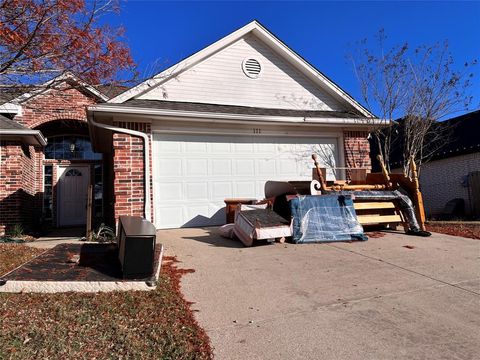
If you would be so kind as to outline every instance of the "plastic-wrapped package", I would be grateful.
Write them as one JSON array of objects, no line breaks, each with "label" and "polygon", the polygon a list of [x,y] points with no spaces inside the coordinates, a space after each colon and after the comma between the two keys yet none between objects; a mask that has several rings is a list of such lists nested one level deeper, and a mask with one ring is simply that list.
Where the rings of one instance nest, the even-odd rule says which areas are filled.
[{"label": "plastic-wrapped package", "polygon": [[353,206],[353,202],[350,195],[322,195],[320,196],[299,196],[290,201],[290,206],[293,223],[292,240],[296,243],[328,242],[356,240],[365,240],[369,239],[363,234],[363,228],[359,223]]},{"label": "plastic-wrapped package", "polygon": [[401,212],[407,222],[412,233],[422,233],[429,234],[429,233],[421,231],[415,215],[414,207],[412,202],[408,196],[403,194],[397,190],[392,191],[345,191],[335,192],[335,194],[339,194],[347,196],[353,196],[357,199],[374,200],[379,200],[394,201],[395,204]]}]

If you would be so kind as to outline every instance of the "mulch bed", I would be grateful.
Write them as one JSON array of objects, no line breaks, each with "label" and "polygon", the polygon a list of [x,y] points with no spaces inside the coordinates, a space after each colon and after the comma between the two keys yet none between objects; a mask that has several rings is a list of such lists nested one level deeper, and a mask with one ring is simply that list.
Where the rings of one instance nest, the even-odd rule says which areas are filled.
[{"label": "mulch bed", "polygon": [[[121,267],[118,257],[118,251],[115,244],[108,243],[104,244],[94,243],[88,243],[84,244],[60,244],[42,254],[31,261],[5,276],[5,280],[40,281],[95,281],[99,282],[114,281],[123,281]],[[161,247],[157,245],[155,253],[155,264],[154,268],[157,269],[159,257],[160,257]],[[140,279],[138,280],[149,280],[150,278]]]},{"label": "mulch bed", "polygon": [[433,223],[431,222],[426,224],[427,230],[433,232],[456,236],[459,236],[474,239],[480,239],[480,224],[464,223],[459,222],[451,223]]},{"label": "mulch bed", "polygon": [[[175,258],[165,257],[157,289],[149,292],[120,292],[91,294],[77,293],[49,294],[0,294],[0,358],[25,359],[52,358],[77,359],[104,359],[108,358],[123,359],[212,359],[212,352],[207,335],[195,320],[189,303],[184,298],[180,291],[180,282],[182,275],[194,270],[178,269]],[[19,244],[0,244],[0,273],[5,273],[42,252]]]}]

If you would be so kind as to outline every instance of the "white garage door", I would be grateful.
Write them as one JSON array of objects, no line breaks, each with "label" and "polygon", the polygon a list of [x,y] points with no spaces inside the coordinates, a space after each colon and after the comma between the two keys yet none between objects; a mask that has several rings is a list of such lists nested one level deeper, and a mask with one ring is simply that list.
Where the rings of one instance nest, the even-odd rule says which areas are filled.
[{"label": "white garage door", "polygon": [[319,153],[325,164],[333,165],[338,162],[337,138],[275,137],[247,136],[169,135],[154,133],[153,162],[155,220],[156,228],[199,227],[225,224],[224,198],[264,198],[264,185],[267,180],[311,180],[313,163],[311,159],[312,152]]}]

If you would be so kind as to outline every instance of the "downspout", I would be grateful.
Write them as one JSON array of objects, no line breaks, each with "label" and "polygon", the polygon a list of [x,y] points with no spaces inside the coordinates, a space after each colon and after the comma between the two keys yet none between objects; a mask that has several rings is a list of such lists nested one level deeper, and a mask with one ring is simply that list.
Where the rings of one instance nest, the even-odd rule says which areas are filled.
[{"label": "downspout", "polygon": [[95,122],[94,117],[94,113],[91,114],[93,115],[88,117],[89,123],[95,127],[101,128],[112,131],[117,133],[121,133],[131,135],[137,137],[142,137],[144,144],[144,192],[145,196],[144,207],[144,218],[150,221],[153,221],[151,211],[151,204],[150,181],[150,161],[149,140],[148,135],[142,132],[118,127],[110,125]]}]

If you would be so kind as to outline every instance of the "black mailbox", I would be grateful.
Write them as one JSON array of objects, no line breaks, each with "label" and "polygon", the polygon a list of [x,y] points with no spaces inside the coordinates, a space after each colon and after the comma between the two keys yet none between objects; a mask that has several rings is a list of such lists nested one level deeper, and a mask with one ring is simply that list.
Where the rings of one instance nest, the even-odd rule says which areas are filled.
[{"label": "black mailbox", "polygon": [[155,228],[153,224],[147,220],[140,217],[128,216],[122,216],[119,220],[118,234],[117,238],[119,251],[119,258],[123,274],[123,278],[144,278],[153,275],[154,258],[155,250]]}]

